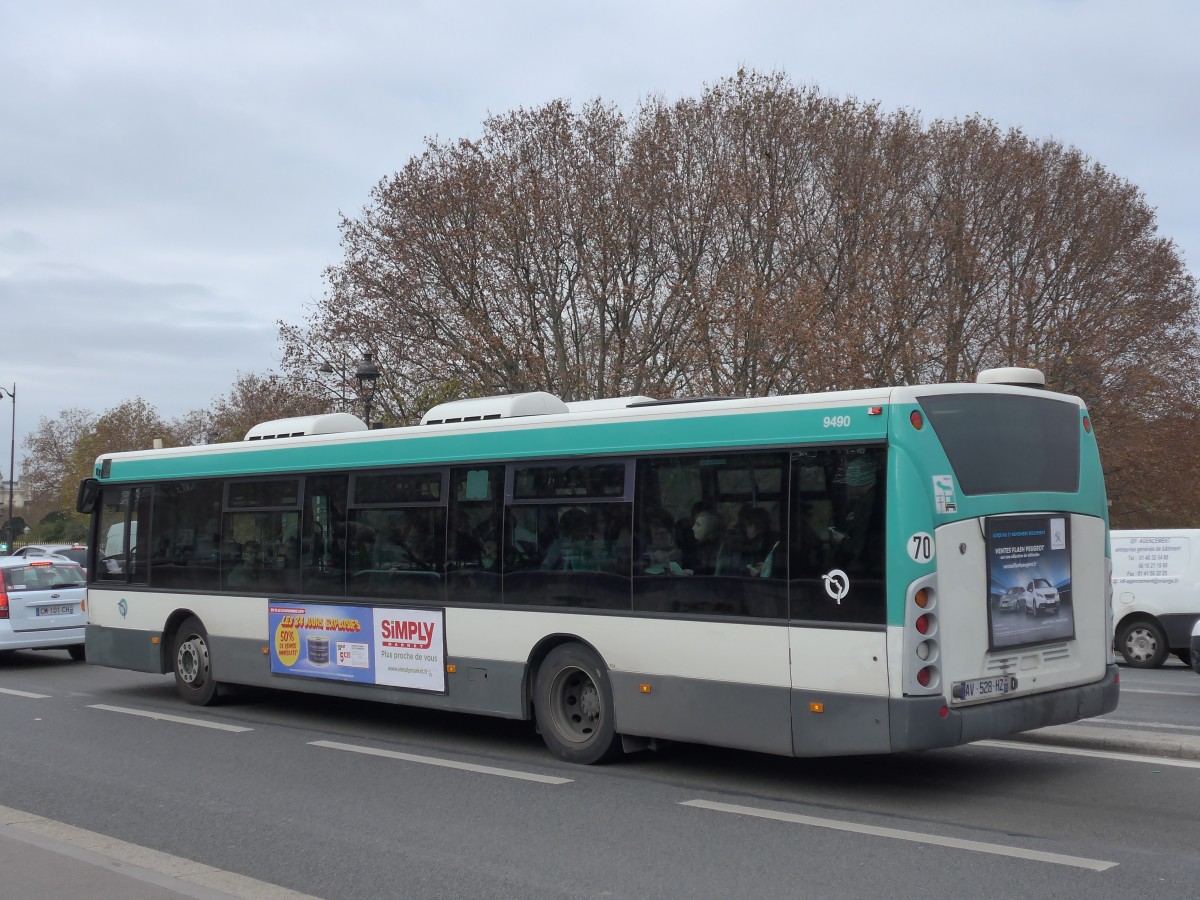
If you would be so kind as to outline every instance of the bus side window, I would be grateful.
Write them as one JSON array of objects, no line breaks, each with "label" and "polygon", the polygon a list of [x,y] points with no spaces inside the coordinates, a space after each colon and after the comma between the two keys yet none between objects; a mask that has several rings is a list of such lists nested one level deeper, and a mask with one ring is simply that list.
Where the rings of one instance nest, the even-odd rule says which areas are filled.
[{"label": "bus side window", "polygon": [[791,619],[882,624],[886,623],[886,597],[884,588],[886,467],[886,448],[879,446],[847,446],[798,451],[792,455],[792,532],[795,536],[790,549]]},{"label": "bus side window", "polygon": [[330,596],[344,595],[347,561],[347,521],[346,516],[348,481],[348,475],[309,476],[306,480],[304,520],[302,530],[305,542],[301,570],[302,590],[306,593]]},{"label": "bus side window", "polygon": [[[787,456],[782,453],[729,453],[695,454],[639,460],[636,476],[638,510],[633,544],[640,563],[634,570],[634,610],[695,615],[783,618],[787,616]],[[674,521],[674,535],[667,532]]]}]

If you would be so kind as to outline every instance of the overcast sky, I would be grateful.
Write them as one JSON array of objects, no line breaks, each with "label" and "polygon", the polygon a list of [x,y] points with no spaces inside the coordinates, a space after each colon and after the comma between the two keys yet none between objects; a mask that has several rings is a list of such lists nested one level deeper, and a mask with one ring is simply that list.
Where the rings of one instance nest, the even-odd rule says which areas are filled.
[{"label": "overcast sky", "polygon": [[[1200,4],[1183,0],[876,2],[606,0],[590,4],[480,0],[158,2],[0,0],[0,387],[16,386],[17,470],[25,433],[72,405],[98,413],[140,395],[170,420],[228,391],[239,372],[268,372],[279,365],[278,319],[299,323],[323,292],[322,270],[340,259],[338,215],[360,212],[371,188],[421,149],[424,138],[476,137],[486,116],[565,97],[576,105],[600,97],[631,115],[645,96],[690,97],[741,67],[786,72],[795,84],[915,111],[926,121],[981,114],[1040,139],[1061,140],[1141,188],[1157,213],[1160,234],[1177,242],[1192,273],[1200,273]],[[0,398],[0,435],[9,438],[11,402]],[[8,477],[8,453],[0,453],[0,473]]]}]

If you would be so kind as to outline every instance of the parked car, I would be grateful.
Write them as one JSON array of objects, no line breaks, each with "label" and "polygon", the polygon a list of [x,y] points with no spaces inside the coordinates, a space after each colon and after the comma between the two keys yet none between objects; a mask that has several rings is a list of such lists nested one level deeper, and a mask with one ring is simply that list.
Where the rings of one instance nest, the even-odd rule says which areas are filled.
[{"label": "parked car", "polygon": [[22,649],[66,649],[74,660],[84,660],[85,606],[86,591],[85,576],[80,566],[65,557],[53,555],[0,556],[0,651]]},{"label": "parked car", "polygon": [[998,605],[998,609],[1003,612],[1015,612],[1021,609],[1024,603],[1025,588],[1020,586],[1011,587],[999,598]]},{"label": "parked car", "polygon": [[87,571],[87,561],[88,547],[77,544],[41,544],[37,545],[26,545],[14,551],[12,555],[30,557],[56,554],[65,557],[78,564],[83,570],[86,577]]},{"label": "parked car", "polygon": [[58,550],[73,546],[69,544],[30,544],[18,548],[13,551],[11,555],[16,556],[41,556],[53,554]]},{"label": "parked car", "polygon": [[1029,582],[1023,594],[1023,603],[1025,612],[1036,617],[1044,613],[1058,613],[1060,600],[1058,591],[1047,579],[1037,578]]}]

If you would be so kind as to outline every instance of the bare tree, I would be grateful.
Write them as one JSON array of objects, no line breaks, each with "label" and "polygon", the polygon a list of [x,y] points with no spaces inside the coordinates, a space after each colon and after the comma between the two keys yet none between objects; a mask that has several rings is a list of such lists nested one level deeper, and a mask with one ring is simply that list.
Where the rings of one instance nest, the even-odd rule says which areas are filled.
[{"label": "bare tree", "polygon": [[[40,418],[37,428],[26,436],[22,446],[26,451],[23,478],[29,489],[31,502],[36,505],[52,503],[52,508],[59,508],[64,480],[71,469],[77,443],[94,428],[95,415],[81,408],[68,408],[60,412],[56,418]],[[71,505],[73,509],[74,498],[72,494]]]},{"label": "bare tree", "polygon": [[[546,389],[569,400],[623,394],[758,394],[970,379],[983,367],[1025,364],[1043,368],[1051,387],[1083,395],[1103,437],[1115,519],[1164,520],[1182,509],[1138,462],[1167,458],[1158,445],[1173,428],[1187,430],[1200,370],[1197,287],[1137,188],[1094,163],[1079,150],[1033,139],[980,117],[923,125],[915,111],[883,112],[877,105],[830,98],[792,84],[785,75],[741,71],[688,99],[644,99],[630,120],[599,99],[574,110],[565,100],[491,117],[475,141],[435,142],[376,187],[361,215],[342,218],[343,261],[327,270],[329,291],[303,325],[281,326],[286,370],[297,376],[324,360],[370,349],[385,373],[377,400],[390,423],[412,422],[434,402],[459,396]],[[1191,472],[1186,453],[1169,464]]]}]

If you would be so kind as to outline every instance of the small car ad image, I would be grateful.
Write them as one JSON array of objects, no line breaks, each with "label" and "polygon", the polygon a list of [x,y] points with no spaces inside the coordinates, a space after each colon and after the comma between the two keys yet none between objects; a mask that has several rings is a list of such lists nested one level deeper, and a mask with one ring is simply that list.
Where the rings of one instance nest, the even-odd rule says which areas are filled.
[{"label": "small car ad image", "polygon": [[990,650],[1016,648],[1074,638],[1074,619],[1071,602],[1070,518],[1065,515],[990,517],[986,522],[985,533],[990,595],[999,597],[988,606]]},{"label": "small car ad image", "polygon": [[1026,588],[1022,586],[1009,587],[998,599],[997,604],[997,609],[1003,613],[1013,613],[1022,611],[1025,606],[1025,600]]},{"label": "small car ad image", "polygon": [[1045,614],[1058,614],[1060,601],[1059,592],[1049,581],[1043,578],[1038,578],[1028,583],[1022,594],[1022,607],[1025,613],[1036,617]]}]

